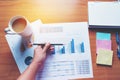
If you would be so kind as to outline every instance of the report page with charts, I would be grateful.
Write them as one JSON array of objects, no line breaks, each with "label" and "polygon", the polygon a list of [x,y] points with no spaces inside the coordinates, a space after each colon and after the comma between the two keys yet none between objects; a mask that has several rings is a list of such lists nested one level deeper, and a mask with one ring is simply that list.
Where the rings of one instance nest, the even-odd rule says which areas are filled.
[{"label": "report page with charts", "polygon": [[[88,27],[88,23],[86,22],[80,22],[62,23],[44,24],[39,20],[37,20],[31,23],[31,27],[33,32],[34,38],[33,43],[39,44],[42,43],[50,42],[52,44],[63,44],[61,45],[54,45],[54,51],[49,55],[47,57],[45,61],[43,69],[39,69],[39,70],[36,76],[36,80],[65,80],[81,78],[93,78],[93,74],[92,63],[90,47],[89,36]],[[22,39],[20,35],[16,35],[6,34],[6,38],[10,48],[13,56],[19,69],[20,73],[22,73],[29,65],[32,58],[33,58],[34,50],[37,46],[38,45],[34,45],[30,48],[26,48],[25,51],[22,52],[20,49],[22,41]]]}]

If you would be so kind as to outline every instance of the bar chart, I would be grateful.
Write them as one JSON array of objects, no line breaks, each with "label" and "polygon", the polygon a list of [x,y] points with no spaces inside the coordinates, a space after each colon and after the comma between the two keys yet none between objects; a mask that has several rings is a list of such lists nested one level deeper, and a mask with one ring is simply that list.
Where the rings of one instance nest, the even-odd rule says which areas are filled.
[{"label": "bar chart", "polygon": [[76,43],[74,38],[72,38],[67,44],[63,45],[54,45],[54,50],[52,54],[63,54],[70,53],[68,54],[75,53],[84,53],[85,52],[85,48],[83,40],[82,42]]}]

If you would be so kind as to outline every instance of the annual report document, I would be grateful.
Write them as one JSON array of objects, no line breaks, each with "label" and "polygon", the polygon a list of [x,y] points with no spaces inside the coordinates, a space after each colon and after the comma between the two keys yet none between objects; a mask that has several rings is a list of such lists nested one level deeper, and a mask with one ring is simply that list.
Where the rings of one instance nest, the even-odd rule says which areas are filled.
[{"label": "annual report document", "polygon": [[[81,22],[63,23],[45,24],[40,23],[40,21],[38,20],[31,23],[31,27],[33,31],[34,36],[34,40],[33,43],[44,43],[49,42],[52,44],[64,44],[62,45],[54,45],[54,51],[49,55],[47,57],[43,66],[44,66],[43,68],[38,70],[38,72],[36,76],[36,80],[65,80],[81,78],[93,78],[92,62],[91,57],[90,44],[89,39],[88,26],[87,22]],[[26,64],[26,58],[31,57],[33,57],[34,51],[37,45],[34,46],[30,48],[28,48],[23,52],[20,51],[20,49],[22,41],[21,36],[17,35],[11,35],[7,34],[6,37],[8,43],[10,47],[12,54],[21,73],[30,65],[28,64]]]}]

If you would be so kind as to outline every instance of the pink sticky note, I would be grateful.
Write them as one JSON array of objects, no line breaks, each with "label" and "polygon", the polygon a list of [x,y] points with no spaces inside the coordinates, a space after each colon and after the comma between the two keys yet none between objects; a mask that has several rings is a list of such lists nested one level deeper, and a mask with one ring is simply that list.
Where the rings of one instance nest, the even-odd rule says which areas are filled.
[{"label": "pink sticky note", "polygon": [[103,48],[101,49],[106,49],[111,50],[111,40],[96,40],[96,51],[98,51],[98,49]]}]

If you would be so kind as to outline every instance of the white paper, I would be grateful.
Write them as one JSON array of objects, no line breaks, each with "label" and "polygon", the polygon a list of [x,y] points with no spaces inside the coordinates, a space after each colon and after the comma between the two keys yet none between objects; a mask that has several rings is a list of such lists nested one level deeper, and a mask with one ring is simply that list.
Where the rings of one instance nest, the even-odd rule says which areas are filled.
[{"label": "white paper", "polygon": [[89,25],[96,25],[109,26],[107,27],[112,26],[120,26],[120,21],[119,23],[120,19],[120,6],[119,2],[96,2],[98,1],[94,2],[96,1],[92,2],[94,1],[89,1],[88,4],[88,13],[89,21]]},{"label": "white paper", "polygon": [[[41,40],[43,40],[47,41],[49,37],[49,42],[52,43],[65,43],[64,45],[56,46],[55,47],[55,54],[52,54],[48,56],[45,62],[44,67],[42,70],[39,70],[36,76],[36,80],[65,80],[77,78],[91,78],[93,77],[92,64],[91,57],[90,44],[89,39],[88,26],[87,22],[82,22],[68,23],[44,24],[40,24],[38,23],[40,22],[36,21],[31,24],[35,36],[34,40],[35,38],[34,42],[41,42]],[[26,65],[24,61],[27,56],[33,56],[33,54],[34,48],[37,46],[33,46],[33,47],[28,49],[24,52],[23,53],[19,50],[21,42],[21,37],[18,35],[6,35],[6,38],[11,49],[13,55],[20,71],[21,73],[26,69],[28,65]],[[81,51],[81,44],[84,43],[84,52]],[[71,41],[75,42],[74,43],[74,47],[73,46],[71,48]],[[47,27],[49,26],[50,30],[46,30],[46,26]],[[63,47],[65,47],[65,49],[63,52]],[[35,26],[33,25],[38,24]],[[57,28],[58,26],[58,30]],[[72,49],[74,48],[74,50]],[[65,54],[64,52],[65,50]],[[35,27],[37,28],[34,28]]]}]

